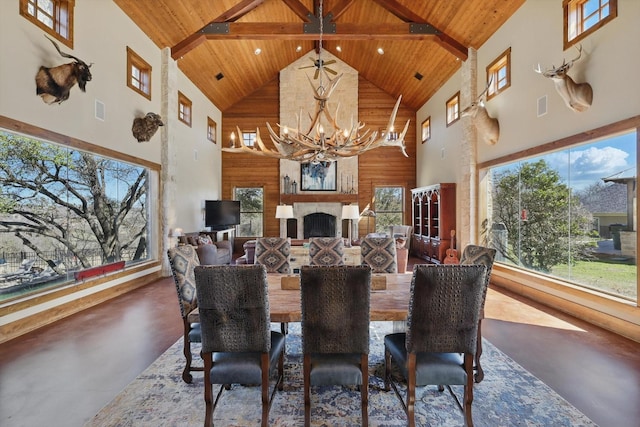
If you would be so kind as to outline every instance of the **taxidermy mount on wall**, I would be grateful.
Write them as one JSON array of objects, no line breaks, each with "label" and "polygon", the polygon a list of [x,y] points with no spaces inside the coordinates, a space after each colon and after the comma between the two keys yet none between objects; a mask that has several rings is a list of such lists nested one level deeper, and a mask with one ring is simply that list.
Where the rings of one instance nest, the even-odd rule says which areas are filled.
[{"label": "taxidermy mount on wall", "polygon": [[551,69],[544,71],[541,70],[540,64],[533,70],[545,77],[551,79],[554,83],[556,90],[564,101],[567,107],[576,112],[581,112],[585,111],[591,106],[593,97],[593,90],[589,83],[576,83],[567,73],[578,59],[580,59],[582,50],[582,46],[578,46],[578,56],[574,59],[567,63],[563,59],[563,64],[557,68],[553,66]]},{"label": "taxidermy mount on wall", "polygon": [[84,92],[86,88],[86,83],[92,79],[92,76],[89,69],[92,64],[87,65],[85,62],[69,54],[62,52],[56,42],[47,37],[55,47],[58,52],[62,57],[74,59],[76,61],[49,68],[41,66],[35,77],[36,85],[37,89],[36,94],[42,97],[43,101],[48,104],[56,103],[61,103],[69,98],[69,94],[72,87],[77,83],[80,89]]},{"label": "taxidermy mount on wall", "polygon": [[144,117],[140,117],[134,118],[132,129],[133,136],[137,139],[138,142],[145,142],[150,140],[156,132],[159,126],[163,126],[164,125],[162,121],[161,116],[152,112],[148,112]]},{"label": "taxidermy mount on wall", "polygon": [[474,124],[482,139],[489,145],[495,145],[499,138],[500,129],[498,120],[489,115],[484,105],[486,101],[486,95],[493,79],[491,79],[484,90],[470,105],[470,106],[461,111],[460,115],[463,117],[467,116],[472,118]]}]

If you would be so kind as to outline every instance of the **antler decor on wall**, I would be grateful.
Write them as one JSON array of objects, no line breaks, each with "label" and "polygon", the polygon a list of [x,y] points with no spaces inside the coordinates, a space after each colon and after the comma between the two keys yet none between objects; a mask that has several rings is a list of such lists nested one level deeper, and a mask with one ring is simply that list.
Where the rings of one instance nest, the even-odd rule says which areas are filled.
[{"label": "antler decor on wall", "polygon": [[592,88],[588,82],[576,83],[567,73],[578,59],[580,59],[582,50],[582,46],[578,46],[579,55],[568,63],[564,59],[562,65],[558,67],[552,66],[551,70],[541,71],[540,63],[534,71],[550,79],[554,82],[555,88],[569,108],[576,112],[582,112],[587,110],[592,104],[593,93]]},{"label": "antler decor on wall", "polygon": [[51,42],[62,57],[74,59],[76,61],[50,68],[41,66],[35,77],[36,85],[37,89],[36,94],[42,97],[43,101],[48,104],[56,103],[61,103],[69,98],[69,94],[72,87],[77,83],[80,89],[84,92],[86,87],[86,83],[92,79],[92,76],[89,69],[92,64],[87,65],[85,62],[72,55],[62,52],[56,42],[47,37]]}]

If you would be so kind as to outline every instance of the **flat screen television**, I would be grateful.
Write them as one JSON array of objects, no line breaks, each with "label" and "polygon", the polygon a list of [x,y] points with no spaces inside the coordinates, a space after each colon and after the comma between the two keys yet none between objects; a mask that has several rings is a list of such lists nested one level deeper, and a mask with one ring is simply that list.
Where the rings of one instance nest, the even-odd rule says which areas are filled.
[{"label": "flat screen television", "polygon": [[240,201],[228,200],[207,200],[205,203],[205,226],[215,230],[230,228],[240,223]]}]

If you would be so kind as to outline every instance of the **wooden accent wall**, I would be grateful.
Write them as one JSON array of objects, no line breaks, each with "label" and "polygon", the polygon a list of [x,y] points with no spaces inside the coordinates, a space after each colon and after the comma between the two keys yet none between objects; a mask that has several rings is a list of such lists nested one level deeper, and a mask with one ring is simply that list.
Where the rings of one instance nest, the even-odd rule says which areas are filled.
[{"label": "wooden accent wall", "polygon": [[[405,214],[404,223],[410,223],[411,209],[410,190],[416,186],[416,135],[415,110],[401,106],[396,119],[397,132],[401,131],[406,121],[410,119],[410,125],[405,140],[409,157],[405,157],[398,147],[384,147],[373,150],[359,157],[359,188],[358,201],[361,211],[369,204],[375,210],[373,200],[373,187],[378,186],[403,186],[405,190]],[[229,198],[233,197],[233,188],[239,186],[250,186],[263,187],[265,191],[265,205],[264,232],[265,236],[279,236],[279,221],[275,217],[275,210],[280,201],[279,186],[279,160],[255,155],[228,153],[222,152],[222,198]],[[222,144],[229,144],[231,131],[237,132],[236,126],[245,131],[254,130],[257,125],[265,144],[270,145],[266,122],[274,125],[279,122],[279,80],[275,79],[266,85],[227,110],[222,114]],[[397,99],[392,97],[360,76],[359,81],[359,119],[367,128],[384,129]],[[366,234],[366,225],[360,228],[360,236]]]}]

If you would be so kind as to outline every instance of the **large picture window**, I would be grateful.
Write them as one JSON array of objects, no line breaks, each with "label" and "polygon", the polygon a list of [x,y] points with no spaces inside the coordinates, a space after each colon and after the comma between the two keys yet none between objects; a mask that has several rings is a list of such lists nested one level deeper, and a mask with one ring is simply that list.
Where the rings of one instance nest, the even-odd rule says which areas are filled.
[{"label": "large picture window", "polygon": [[260,187],[239,187],[235,189],[235,200],[240,200],[240,223],[237,227],[237,231],[236,235],[239,237],[263,237],[264,201],[264,189]]},{"label": "large picture window", "polygon": [[492,246],[498,250],[496,260],[622,298],[637,301],[636,232],[637,228],[636,185],[638,136],[634,130],[577,145],[487,169],[486,213],[487,219],[483,232]]},{"label": "large picture window", "polygon": [[129,264],[149,259],[150,212],[147,202],[150,170],[145,167],[84,151],[75,147],[69,147],[0,129],[0,205],[0,301],[74,282],[76,273],[90,268],[121,261]]}]

